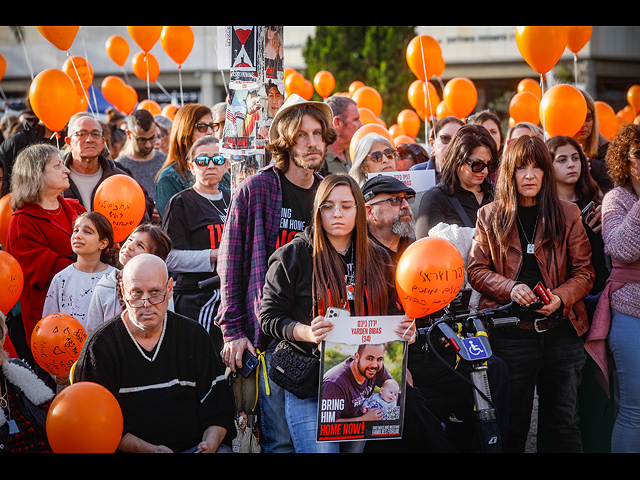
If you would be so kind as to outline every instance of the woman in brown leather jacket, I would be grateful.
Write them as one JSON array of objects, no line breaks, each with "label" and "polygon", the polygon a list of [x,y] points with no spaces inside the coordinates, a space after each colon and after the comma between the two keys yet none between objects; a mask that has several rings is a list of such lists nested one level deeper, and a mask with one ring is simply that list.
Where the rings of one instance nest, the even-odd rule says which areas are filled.
[{"label": "woman in brown leather jacket", "polygon": [[[523,136],[513,141],[506,150],[501,161],[495,191],[495,201],[479,210],[475,235],[470,255],[468,274],[470,285],[481,294],[479,309],[512,302],[514,312],[521,320],[515,329],[495,329],[491,334],[491,344],[495,353],[507,363],[509,375],[510,401],[509,431],[506,446],[507,452],[523,452],[529,429],[535,388],[540,400],[538,437],[554,452],[582,452],[577,412],[577,390],[581,380],[581,372],[586,358],[583,337],[589,327],[583,299],[590,292],[595,276],[591,261],[591,247],[576,205],[557,199],[551,156],[543,140],[537,137]],[[541,293],[533,290],[539,281],[545,287]]]}]

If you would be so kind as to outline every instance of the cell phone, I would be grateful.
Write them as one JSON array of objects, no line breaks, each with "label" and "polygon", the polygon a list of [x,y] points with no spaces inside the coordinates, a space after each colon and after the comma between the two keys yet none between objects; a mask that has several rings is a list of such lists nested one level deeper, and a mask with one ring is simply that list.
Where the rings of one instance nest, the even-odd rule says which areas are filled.
[{"label": "cell phone", "polygon": [[325,316],[325,318],[346,317],[350,316],[350,311],[345,309],[334,307],[329,307]]},{"label": "cell phone", "polygon": [[241,375],[246,379],[251,373],[258,365],[258,359],[246,348],[243,353],[242,361],[242,365],[239,371]]},{"label": "cell phone", "polygon": [[581,217],[584,222],[587,223],[591,220],[591,218],[595,211],[596,207],[596,205],[594,201],[590,201],[581,212]]}]

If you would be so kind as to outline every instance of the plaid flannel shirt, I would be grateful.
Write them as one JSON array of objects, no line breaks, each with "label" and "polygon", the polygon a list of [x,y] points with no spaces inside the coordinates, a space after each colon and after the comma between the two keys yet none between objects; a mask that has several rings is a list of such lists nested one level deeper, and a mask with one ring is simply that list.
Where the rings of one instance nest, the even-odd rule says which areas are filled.
[{"label": "plaid flannel shirt", "polygon": [[229,208],[220,246],[217,267],[221,282],[221,300],[216,322],[221,328],[225,342],[246,337],[257,347],[264,349],[269,345],[262,345],[266,339],[260,330],[258,323],[262,290],[270,256],[275,251],[280,224],[282,201],[280,178],[274,166],[268,166],[244,181],[235,192]]}]

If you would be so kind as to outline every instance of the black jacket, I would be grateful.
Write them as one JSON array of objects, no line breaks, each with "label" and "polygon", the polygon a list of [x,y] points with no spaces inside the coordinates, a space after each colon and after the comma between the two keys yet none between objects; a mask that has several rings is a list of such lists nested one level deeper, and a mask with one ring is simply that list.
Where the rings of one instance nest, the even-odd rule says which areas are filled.
[{"label": "black jacket", "polygon": [[[120,174],[128,175],[133,178],[133,176],[127,168],[118,164],[112,160],[100,155],[98,161],[102,169],[102,176],[92,193],[92,203],[99,185],[107,178],[113,175]],[[78,189],[70,176],[69,179],[70,187],[63,192],[63,197],[76,199],[82,204],[82,198]],[[147,222],[152,216],[156,204],[141,185],[145,196],[146,210],[146,218]],[[65,155],[64,160],[66,166],[70,168],[72,157],[70,152]],[[93,210],[93,203],[91,206],[83,205],[88,211]]]}]

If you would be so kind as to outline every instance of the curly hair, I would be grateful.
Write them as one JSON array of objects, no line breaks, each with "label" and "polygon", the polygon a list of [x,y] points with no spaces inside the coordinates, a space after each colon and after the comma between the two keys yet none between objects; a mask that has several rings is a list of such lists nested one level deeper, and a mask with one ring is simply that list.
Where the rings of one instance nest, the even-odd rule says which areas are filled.
[{"label": "curly hair", "polygon": [[619,186],[626,186],[630,181],[630,163],[629,156],[631,148],[636,144],[640,147],[640,125],[630,123],[622,126],[619,131],[610,142],[605,159],[609,175],[613,182]]}]

